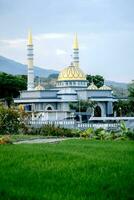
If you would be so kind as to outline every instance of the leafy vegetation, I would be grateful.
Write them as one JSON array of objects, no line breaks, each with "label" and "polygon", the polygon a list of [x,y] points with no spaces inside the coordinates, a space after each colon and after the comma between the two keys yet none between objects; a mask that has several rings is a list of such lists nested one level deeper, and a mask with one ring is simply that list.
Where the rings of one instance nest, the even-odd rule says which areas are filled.
[{"label": "leafy vegetation", "polygon": [[12,144],[12,142],[11,138],[7,135],[8,136],[0,137],[0,144]]},{"label": "leafy vegetation", "polygon": [[104,85],[104,80],[103,76],[99,75],[93,75],[95,76],[91,75],[87,75],[87,77],[88,85],[89,85],[93,82],[98,88]]},{"label": "leafy vegetation", "polygon": [[93,141],[76,139],[78,140],[70,140],[55,144],[34,144],[26,145],[28,144],[14,145],[0,145],[0,153],[0,200],[23,200],[21,199],[29,200],[96,200],[94,199],[104,200],[110,199],[119,200],[134,199],[134,189],[133,191],[134,183],[134,153],[133,142],[127,141],[126,142],[122,141],[115,142],[109,141]]},{"label": "leafy vegetation", "polygon": [[105,140],[122,139],[134,139],[134,130],[129,130],[126,126],[124,122],[121,122],[120,130],[117,130],[116,132],[104,130],[103,128],[98,129],[88,128],[86,131],[80,130],[73,129],[75,130],[64,128],[65,127],[56,126],[53,124],[47,124],[37,128],[33,127],[28,124],[29,119],[29,115],[24,110],[20,110],[18,111],[13,108],[9,108],[2,106],[0,106],[0,134],[3,135],[25,134],[28,135],[50,136],[65,137],[81,137],[93,139]]},{"label": "leafy vegetation", "polygon": [[128,99],[126,100],[119,100],[119,101],[114,103],[114,111],[118,112],[117,113],[117,116],[134,116],[134,84],[133,82],[129,85],[128,90]]},{"label": "leafy vegetation", "polygon": [[61,127],[48,124],[45,125],[39,128],[33,128],[35,127],[29,128],[28,133],[28,134],[33,135],[37,135],[48,136],[52,136],[65,137],[63,136],[67,137],[71,137],[75,136],[75,132],[74,132],[70,129],[63,128]]},{"label": "leafy vegetation", "polygon": [[19,118],[19,113],[12,108],[7,108],[3,106],[0,106],[0,134],[13,134],[18,133],[19,125],[20,125]]},{"label": "leafy vegetation", "polygon": [[8,106],[10,106],[12,102],[13,98],[18,96],[20,91],[26,89],[26,84],[27,86],[26,80],[26,76],[15,76],[8,74],[4,73],[0,73],[0,98],[3,98],[6,102]]}]

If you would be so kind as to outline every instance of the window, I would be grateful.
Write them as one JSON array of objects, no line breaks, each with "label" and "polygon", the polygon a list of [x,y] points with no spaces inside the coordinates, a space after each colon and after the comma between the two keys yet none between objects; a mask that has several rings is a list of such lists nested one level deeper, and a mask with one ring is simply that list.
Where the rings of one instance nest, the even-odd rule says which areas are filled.
[{"label": "window", "polygon": [[53,106],[49,104],[49,105],[46,106],[45,110],[49,111],[54,110],[54,107]]},{"label": "window", "polygon": [[52,110],[52,107],[49,106],[47,109],[48,110]]}]

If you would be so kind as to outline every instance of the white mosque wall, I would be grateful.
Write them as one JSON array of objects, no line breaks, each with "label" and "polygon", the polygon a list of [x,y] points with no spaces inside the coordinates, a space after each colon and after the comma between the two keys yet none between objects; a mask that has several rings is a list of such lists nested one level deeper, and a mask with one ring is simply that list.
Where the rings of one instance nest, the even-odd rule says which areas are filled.
[{"label": "white mosque wall", "polygon": [[87,90],[79,90],[81,91],[77,90],[78,100],[87,100],[88,99],[87,96]]},{"label": "white mosque wall", "polygon": [[20,94],[20,98],[49,98],[47,97],[52,98],[56,98],[57,94],[57,90],[44,90],[40,91],[24,91]]},{"label": "white mosque wall", "polygon": [[57,106],[56,103],[37,103],[32,105],[34,105],[34,110],[37,111],[46,111],[50,106],[52,110],[57,110]]},{"label": "white mosque wall", "polygon": [[65,101],[69,101],[68,102],[72,101],[76,101],[77,99],[77,94],[72,95],[70,94],[61,94],[63,95],[58,95],[58,97]]},{"label": "white mosque wall", "polygon": [[33,113],[32,116],[32,120],[36,125],[36,122],[41,122],[39,123],[46,121],[56,121],[65,120],[66,118],[71,116],[70,112],[62,111],[47,111],[45,112]]},{"label": "white mosque wall", "polygon": [[94,97],[92,96],[97,97],[113,97],[112,94],[113,93],[109,90],[110,91],[106,90],[108,91],[98,90],[87,90],[87,96],[90,97]]},{"label": "white mosque wall", "polygon": [[112,102],[108,102],[107,105],[107,115],[109,116],[113,114],[113,103]]}]

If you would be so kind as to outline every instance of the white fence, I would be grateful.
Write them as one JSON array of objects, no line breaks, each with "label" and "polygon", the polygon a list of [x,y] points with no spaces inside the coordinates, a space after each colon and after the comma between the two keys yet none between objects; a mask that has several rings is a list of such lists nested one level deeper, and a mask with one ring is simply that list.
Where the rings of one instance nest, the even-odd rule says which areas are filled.
[{"label": "white fence", "polygon": [[127,127],[130,128],[134,129],[134,117],[100,117],[102,118],[98,117],[100,118],[90,118],[89,122],[87,123],[77,122],[74,120],[67,120],[49,121],[38,119],[29,121],[29,125],[35,127],[41,127],[42,125],[49,124],[66,128],[77,129],[86,129],[91,127],[95,129],[98,128],[111,129],[109,130],[114,129],[116,130],[120,128],[120,122],[123,121],[125,122]]},{"label": "white fence", "polygon": [[29,120],[29,125],[34,126],[32,127],[37,127],[37,128],[47,124],[58,126],[66,128],[77,129],[86,129],[91,127],[96,129],[97,128],[112,129],[118,129],[120,127],[120,123],[80,123],[73,121],[47,121],[35,120],[31,120],[30,122]]}]

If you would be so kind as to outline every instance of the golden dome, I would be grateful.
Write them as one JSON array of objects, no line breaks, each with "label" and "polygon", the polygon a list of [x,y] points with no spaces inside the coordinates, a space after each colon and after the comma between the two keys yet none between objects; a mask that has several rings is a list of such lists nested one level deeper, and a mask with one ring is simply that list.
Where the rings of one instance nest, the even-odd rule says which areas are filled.
[{"label": "golden dome", "polygon": [[98,90],[98,88],[93,82],[89,85],[88,90]]},{"label": "golden dome", "polygon": [[39,86],[38,84],[35,88],[35,90],[44,90],[44,87],[39,84]]},{"label": "golden dome", "polygon": [[75,80],[86,80],[86,77],[82,70],[78,67],[74,66],[70,66],[65,68],[60,72],[60,73],[58,77],[58,81]]}]

